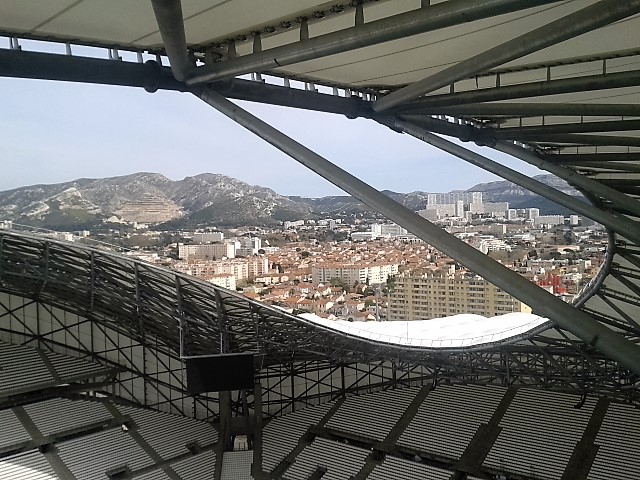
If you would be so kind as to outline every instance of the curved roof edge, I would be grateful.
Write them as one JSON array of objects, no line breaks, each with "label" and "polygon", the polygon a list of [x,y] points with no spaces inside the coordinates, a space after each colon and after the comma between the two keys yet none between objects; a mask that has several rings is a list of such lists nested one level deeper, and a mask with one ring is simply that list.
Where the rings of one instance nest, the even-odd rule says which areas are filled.
[{"label": "curved roof edge", "polygon": [[550,327],[550,320],[536,315],[524,313],[510,313],[493,317],[487,317],[471,314],[463,314],[426,320],[372,322],[332,320],[327,320],[313,314],[304,313],[301,317],[337,331],[374,341],[378,341],[410,347],[432,349],[478,347],[485,345],[494,345],[498,343],[510,343]]}]

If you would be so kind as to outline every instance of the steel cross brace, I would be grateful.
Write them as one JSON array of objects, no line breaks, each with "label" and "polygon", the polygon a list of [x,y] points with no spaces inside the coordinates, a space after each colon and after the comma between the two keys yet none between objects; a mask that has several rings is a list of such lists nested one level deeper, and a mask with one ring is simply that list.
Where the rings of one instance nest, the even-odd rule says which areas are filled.
[{"label": "steel cross brace", "polygon": [[476,249],[454,237],[435,225],[391,199],[337,166],[231,102],[208,87],[194,88],[194,94],[206,103],[340,188],[344,190],[396,223],[402,226],[485,278],[489,278],[495,285],[533,307],[538,314],[548,318],[561,327],[571,332],[586,343],[595,347],[636,373],[640,374],[640,347],[627,340],[585,313],[572,307],[553,295],[539,288],[515,272],[487,257]]}]

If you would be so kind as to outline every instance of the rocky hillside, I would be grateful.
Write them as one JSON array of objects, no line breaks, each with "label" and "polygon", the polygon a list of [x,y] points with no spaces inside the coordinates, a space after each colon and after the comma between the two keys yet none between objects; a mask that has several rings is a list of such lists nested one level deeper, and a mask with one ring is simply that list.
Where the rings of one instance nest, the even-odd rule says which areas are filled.
[{"label": "rocky hillside", "polygon": [[108,219],[157,223],[170,221],[176,224],[214,224],[218,225],[273,224],[285,219],[307,217],[311,215],[311,208],[282,196],[267,188],[250,185],[230,177],[214,174],[203,174],[177,181],[173,181],[159,174],[151,173],[138,173],[125,176],[100,179],[82,179],[54,185],[37,185],[0,192],[0,219],[13,220],[17,223],[49,227],[86,227],[100,223]]},{"label": "rocky hillside", "polygon": [[[488,202],[508,202],[512,208],[539,208],[542,214],[570,214],[569,210],[556,204],[545,198],[507,181],[497,181],[478,184],[465,191],[478,191],[483,192],[483,201]],[[303,202],[312,207],[315,211],[324,213],[329,215],[342,213],[347,214],[365,212],[369,209],[355,198],[348,196],[330,196],[332,197],[312,198],[289,197],[297,201]],[[383,191],[386,195],[413,210],[423,209],[427,202],[427,197],[430,192],[418,191],[407,193],[398,193],[390,191]],[[571,196],[581,197],[580,193],[564,181],[550,174],[533,177],[537,180],[553,187]]]},{"label": "rocky hillside", "polygon": [[[109,221],[136,221],[144,223],[161,223],[169,228],[195,227],[208,225],[231,226],[254,225],[274,225],[285,220],[325,217],[339,217],[354,213],[372,213],[367,206],[350,196],[331,196],[319,198],[285,197],[268,188],[253,186],[227,176],[207,173],[175,181],[154,173],[139,173],[125,176],[99,179],[82,179],[54,185],[37,185],[0,192],[0,220],[12,220],[17,223],[53,228],[76,229],[86,228]],[[485,201],[508,202],[514,208],[540,207],[541,213],[553,213],[568,214],[569,212],[547,200],[507,181],[499,181],[475,185],[468,191],[481,191]],[[428,193],[420,191],[405,193],[383,192],[414,211],[424,208]],[[540,175],[537,179],[570,195],[579,196],[578,192],[563,181],[551,175]]]}]

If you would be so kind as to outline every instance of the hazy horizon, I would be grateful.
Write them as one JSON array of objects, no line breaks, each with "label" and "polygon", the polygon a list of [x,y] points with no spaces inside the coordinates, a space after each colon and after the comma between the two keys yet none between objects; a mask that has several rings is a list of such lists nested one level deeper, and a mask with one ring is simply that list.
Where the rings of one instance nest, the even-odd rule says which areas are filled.
[{"label": "hazy horizon", "polygon": [[[349,194],[340,190],[335,194],[330,194],[317,196],[299,195],[296,194],[290,195],[283,193],[267,185],[251,184],[240,178],[233,177],[215,172],[203,172],[193,175],[188,175],[182,178],[172,178],[159,172],[144,171],[140,171],[126,174],[103,177],[80,177],[58,182],[29,184],[2,190],[0,190],[0,193],[31,187],[40,186],[52,186],[84,180],[100,180],[108,178],[113,178],[124,177],[141,174],[160,174],[172,181],[182,181],[190,177],[195,177],[201,175],[223,175],[235,179],[253,186],[268,188],[275,191],[278,194],[289,197],[294,196],[312,198],[320,198],[330,196],[350,196]],[[429,193],[448,193],[454,191],[467,191],[476,185],[493,181],[504,181],[503,179],[496,177],[496,180],[490,180],[487,182],[478,182],[466,188],[461,188],[449,190],[423,190],[401,191],[382,189],[396,193],[408,194],[416,192]]]}]

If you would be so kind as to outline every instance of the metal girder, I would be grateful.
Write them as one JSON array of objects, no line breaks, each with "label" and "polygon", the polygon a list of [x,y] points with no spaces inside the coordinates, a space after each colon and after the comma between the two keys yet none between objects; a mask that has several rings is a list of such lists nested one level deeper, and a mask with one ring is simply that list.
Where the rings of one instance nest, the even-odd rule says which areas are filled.
[{"label": "metal girder", "polygon": [[422,106],[417,102],[399,106],[396,110],[397,114],[417,114],[432,115],[444,114],[452,116],[485,117],[494,117],[499,116],[516,118],[547,116],[640,116],[640,105],[628,104],[597,104],[575,103],[483,103],[463,105],[457,105],[437,107]]},{"label": "metal girder", "polygon": [[607,162],[640,162],[640,152],[634,152],[630,153],[618,153],[568,154],[551,154],[543,153],[539,155],[542,159],[555,163],[565,165],[574,165],[578,166],[584,162],[589,162],[600,163],[605,166]]},{"label": "metal girder", "polygon": [[589,175],[597,175],[601,173],[640,173],[640,165],[634,163],[616,162],[612,162],[585,161],[573,166],[573,170],[584,172]]},{"label": "metal girder", "polygon": [[223,81],[210,85],[219,93],[229,98],[267,104],[331,113],[341,114],[351,118],[364,117],[368,118],[372,116],[371,103],[356,96],[344,97],[310,91],[239,79],[233,79],[228,81]]},{"label": "metal girder", "polygon": [[0,76],[9,77],[64,81],[111,85],[141,87],[150,92],[154,92],[159,89],[167,90],[186,91],[185,85],[175,79],[171,73],[170,69],[161,67],[154,61],[149,61],[145,63],[137,63],[85,57],[79,57],[47,53],[0,49]]},{"label": "metal girder", "polygon": [[[581,358],[586,354],[579,348],[567,348],[567,343],[549,338],[534,337],[535,345],[522,345],[504,346],[498,350],[464,353],[446,357],[439,355],[426,358],[420,364],[403,362],[397,359],[381,364],[377,358],[377,366],[365,364],[352,364],[344,366],[357,373],[356,377],[367,381],[354,380],[342,390],[335,383],[323,381],[332,373],[327,373],[326,369],[336,370],[337,360],[313,358],[308,362],[297,362],[289,369],[288,356],[282,357],[280,362],[264,367],[259,374],[260,379],[280,378],[285,381],[292,375],[304,380],[306,391],[289,398],[276,383],[271,382],[266,394],[272,393],[277,397],[274,401],[270,396],[263,404],[273,407],[280,405],[285,410],[289,404],[314,403],[321,399],[330,399],[345,392],[370,391],[397,383],[419,382],[430,385],[435,370],[439,379],[447,379],[455,383],[487,383],[508,384],[507,379],[517,377],[520,384],[541,384],[550,389],[585,393],[580,379],[585,375],[593,380],[593,386],[585,390],[626,398],[630,394],[637,401],[637,391],[623,390],[623,386],[632,380],[625,371],[620,371],[618,365],[605,358],[593,356],[594,351],[589,349],[590,366],[581,365]],[[555,359],[553,370],[547,366],[543,369],[537,359],[542,356]],[[51,343],[63,348],[68,347],[51,339],[48,334],[38,339],[46,344]],[[144,404],[157,407],[171,400],[164,398],[161,403]],[[184,381],[176,377],[172,382],[175,388]],[[149,358],[149,366],[158,361],[162,364],[161,359]],[[312,384],[321,383],[323,388],[314,391]],[[286,336],[296,335],[295,331],[287,329]],[[126,357],[122,360],[129,366],[131,359]],[[203,398],[190,399],[202,404]],[[286,380],[278,372],[286,372]],[[174,408],[181,408],[173,401]],[[185,395],[176,391],[173,395]],[[416,373],[409,377],[407,372]],[[113,343],[113,350],[119,348]],[[22,324],[17,330],[22,331]]]},{"label": "metal girder", "polygon": [[621,120],[619,121],[602,121],[571,123],[560,123],[530,126],[514,127],[497,128],[492,131],[495,138],[519,140],[525,141],[531,138],[546,138],[547,134],[553,136],[558,134],[573,133],[608,132],[615,132],[640,130],[640,120]]},{"label": "metal girder", "polygon": [[[350,361],[372,361],[402,358],[408,362],[419,363],[433,356],[433,348],[411,348],[345,334],[330,328],[324,328],[310,321],[288,315],[271,307],[252,302],[236,293],[214,288],[202,281],[101,252],[92,269],[87,260],[93,250],[78,248],[75,256],[62,260],[61,252],[74,249],[62,244],[56,244],[51,254],[50,280],[40,298],[45,304],[55,305],[82,316],[87,316],[88,305],[93,297],[92,321],[142,342],[144,337],[137,327],[141,323],[130,321],[137,316],[136,305],[139,305],[146,339],[156,338],[178,358],[180,350],[178,323],[181,318],[189,322],[191,343],[194,354],[214,354],[218,352],[217,341],[222,328],[202,311],[216,312],[216,294],[224,305],[225,316],[223,326],[232,338],[232,345],[239,351],[258,351],[265,364],[281,362],[283,355],[295,360],[306,358],[329,358]],[[28,236],[0,233],[0,238],[5,246],[3,256],[12,259],[2,277],[1,288],[9,293],[17,292],[26,297],[35,296],[39,290],[43,272],[25,275],[24,265],[27,261],[41,258],[45,243]],[[122,289],[114,276],[131,278],[131,289]],[[136,302],[134,279],[137,264],[141,305]],[[528,337],[548,326],[542,325],[537,329],[510,341]],[[80,258],[85,270],[70,271]],[[438,349],[438,354],[446,356],[456,349]],[[493,345],[484,344],[467,348],[495,348]],[[175,279],[176,275],[181,277],[179,293]],[[176,307],[179,298],[183,316]]]},{"label": "metal girder", "polygon": [[262,72],[292,64],[315,59],[385,42],[481,19],[556,2],[557,0],[452,0],[396,15],[338,31],[302,40],[298,42],[235,58],[198,68],[187,83],[193,85],[204,83],[254,72]]},{"label": "metal girder", "polygon": [[625,72],[599,74],[534,82],[453,93],[427,96],[405,106],[409,108],[419,108],[447,107],[457,105],[482,103],[486,102],[524,98],[570,93],[628,87],[640,86],[640,70],[630,70]]},{"label": "metal girder", "polygon": [[510,65],[492,69],[479,76],[492,76],[543,69],[548,71],[552,68],[573,65],[598,62],[602,64],[608,60],[630,57],[634,57],[640,55],[640,48],[629,48],[631,49],[613,50],[609,50],[604,52],[598,53],[593,52],[586,55],[582,55],[562,58],[555,58],[538,62],[528,63],[520,63],[516,65]]},{"label": "metal girder", "polygon": [[616,0],[603,0],[552,22],[460,62],[452,66],[389,94],[374,102],[373,107],[374,111],[380,112],[402,104],[443,87],[519,58],[591,31],[640,12],[640,0],[630,0],[623,2]]},{"label": "metal girder", "polygon": [[209,88],[201,88],[194,92],[202,100],[247,129],[340,188],[442,251],[485,278],[489,278],[495,285],[534,308],[537,314],[546,317],[625,366],[634,372],[640,374],[640,348],[604,326],[585,313],[572,307],[560,299],[540,288],[510,269],[492,259],[378,191],[234,104]]},{"label": "metal girder", "polygon": [[156,19],[167,55],[170,59],[170,64],[174,77],[179,81],[184,82],[188,77],[195,66],[194,62],[189,61],[181,2],[180,0],[151,0],[152,5]]},{"label": "metal girder", "polygon": [[573,304],[576,308],[582,308],[590,298],[594,296],[604,282],[610,271],[617,248],[615,235],[611,230],[607,230],[607,244],[605,256],[595,277],[592,278],[589,282],[574,299]]},{"label": "metal girder", "polygon": [[529,135],[526,140],[531,143],[535,143],[543,145],[558,145],[581,146],[617,146],[640,147],[640,137],[625,137],[610,135],[599,135],[577,134],[566,133],[564,134],[555,134],[548,133],[544,134]]},{"label": "metal girder", "polygon": [[[518,146],[512,143],[504,141],[499,141],[492,147],[497,150],[517,158],[541,169],[547,171],[568,182],[568,183],[602,198],[625,211],[632,212],[639,216],[640,213],[640,202],[614,189],[595,180],[586,177],[566,168],[547,161],[541,158],[533,151]],[[624,236],[628,235],[628,232],[616,230]],[[634,233],[633,237],[637,245],[640,243]],[[637,223],[635,223],[634,231],[637,230]]]},{"label": "metal girder", "polygon": [[[79,57],[24,51],[0,49],[0,76],[19,78],[27,78],[137,87],[141,87],[151,92],[158,90],[187,91],[188,87],[174,78],[169,68],[160,66],[154,61],[140,63],[83,57]],[[241,79],[232,79],[216,82],[211,85],[222,95],[234,99],[344,115],[350,118],[371,116],[370,102],[355,96],[349,98]]]},{"label": "metal girder", "polygon": [[612,214],[558,190],[479,154],[433,134],[423,129],[405,122],[396,122],[394,125],[409,134],[446,152],[450,153],[463,160],[501,177],[588,217],[619,233],[627,235],[631,239],[640,243],[640,225],[626,218]]},{"label": "metal girder", "polygon": [[562,193],[527,176],[476,153],[426,132],[427,130],[457,137],[464,141],[474,141],[480,145],[488,145],[542,169],[548,171],[578,187],[607,199],[616,205],[628,211],[640,214],[640,203],[600,182],[543,159],[531,152],[506,141],[493,142],[494,129],[479,129],[470,125],[460,125],[428,117],[403,116],[399,118],[417,118],[418,127],[410,123],[391,120],[380,117],[379,121],[392,127],[396,127],[413,136],[456,155],[464,160],[502,177],[597,221],[621,234],[631,234],[634,240],[640,244],[640,226],[636,223],[580,201],[574,197]]}]

